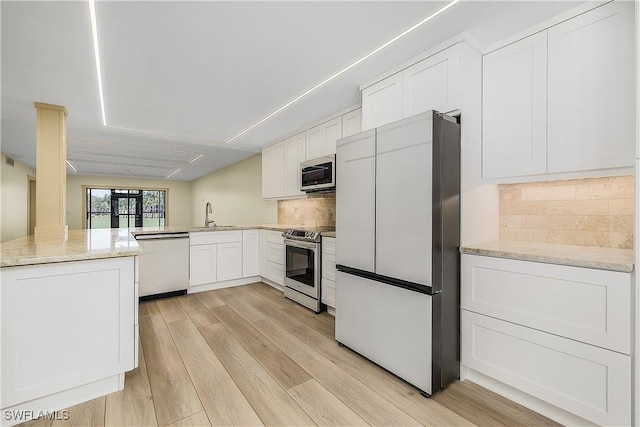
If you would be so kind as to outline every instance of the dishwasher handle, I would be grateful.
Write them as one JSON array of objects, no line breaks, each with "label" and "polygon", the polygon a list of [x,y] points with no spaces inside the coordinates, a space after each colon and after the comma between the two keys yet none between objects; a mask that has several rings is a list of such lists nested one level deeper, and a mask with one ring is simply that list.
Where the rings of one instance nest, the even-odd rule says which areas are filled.
[{"label": "dishwasher handle", "polygon": [[140,234],[135,236],[136,240],[148,240],[165,239],[188,238],[188,233],[180,232],[175,233],[166,233],[144,234]]}]

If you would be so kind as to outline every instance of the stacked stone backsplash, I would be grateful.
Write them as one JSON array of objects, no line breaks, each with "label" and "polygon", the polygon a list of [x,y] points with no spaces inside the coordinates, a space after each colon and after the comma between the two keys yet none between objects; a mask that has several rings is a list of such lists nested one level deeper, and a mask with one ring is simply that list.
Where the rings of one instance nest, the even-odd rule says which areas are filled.
[{"label": "stacked stone backsplash", "polygon": [[562,244],[632,249],[633,245],[634,221],[634,176],[614,177],[519,184],[500,185],[500,240],[541,242]]},{"label": "stacked stone backsplash", "polygon": [[328,226],[335,227],[336,211],[336,204],[335,193],[323,193],[319,194],[312,194],[307,198],[302,199],[282,200],[278,200],[278,223],[282,224],[315,227]]}]

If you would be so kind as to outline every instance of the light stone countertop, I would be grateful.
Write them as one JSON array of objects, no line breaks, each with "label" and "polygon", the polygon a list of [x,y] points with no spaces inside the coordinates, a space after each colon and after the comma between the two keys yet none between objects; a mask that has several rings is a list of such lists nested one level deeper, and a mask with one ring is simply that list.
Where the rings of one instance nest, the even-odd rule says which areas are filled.
[{"label": "light stone countertop", "polygon": [[459,251],[464,254],[468,254],[555,264],[615,271],[624,272],[632,272],[634,268],[634,251],[630,249],[621,249],[540,243],[513,241],[493,241],[474,245],[462,246]]},{"label": "light stone countertop", "polygon": [[[25,237],[6,242],[0,243],[0,268],[7,267],[75,261],[129,256],[142,254],[143,250],[136,241],[135,236],[167,233],[212,232],[258,229],[263,229],[282,232],[285,228],[314,229],[314,227],[306,227],[284,224],[260,224],[258,225],[205,227],[190,227],[178,226],[156,227],[146,227],[122,229],[77,229],[69,231],[68,240],[58,239],[40,239],[36,241],[33,236]],[[323,232],[324,235],[333,233],[331,237],[335,237],[335,232]]]},{"label": "light stone countertop", "polygon": [[142,250],[135,239],[131,234],[129,229],[97,229],[83,230],[69,230],[67,241],[60,238],[35,239],[33,235],[1,243],[0,248],[0,267],[7,267],[53,263],[131,256],[141,254]]}]

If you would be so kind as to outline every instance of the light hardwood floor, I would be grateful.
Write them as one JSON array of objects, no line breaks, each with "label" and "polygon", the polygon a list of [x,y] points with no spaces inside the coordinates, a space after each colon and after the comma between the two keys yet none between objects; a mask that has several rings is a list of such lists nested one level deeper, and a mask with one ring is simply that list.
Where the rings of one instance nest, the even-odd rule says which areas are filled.
[{"label": "light hardwood floor", "polygon": [[497,426],[558,425],[548,419],[470,382],[457,382],[429,399],[423,398],[415,388],[350,350],[337,345],[334,339],[334,318],[326,313],[316,314],[284,298],[281,292],[263,283],[249,285],[142,303],[139,312],[140,339],[139,368],[126,374],[125,390],[69,408],[69,418],[66,422],[38,420],[23,424],[30,426],[162,426],[257,425],[296,426],[309,425],[358,426],[362,425]]}]

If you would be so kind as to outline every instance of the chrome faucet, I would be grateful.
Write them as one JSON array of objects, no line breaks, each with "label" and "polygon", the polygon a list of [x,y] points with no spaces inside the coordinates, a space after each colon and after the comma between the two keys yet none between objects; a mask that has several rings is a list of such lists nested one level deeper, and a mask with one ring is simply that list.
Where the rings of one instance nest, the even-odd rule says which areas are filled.
[{"label": "chrome faucet", "polygon": [[209,227],[212,223],[214,227],[215,225],[215,220],[209,220],[209,214],[212,213],[212,207],[210,202],[207,202],[205,210],[205,227]]}]

